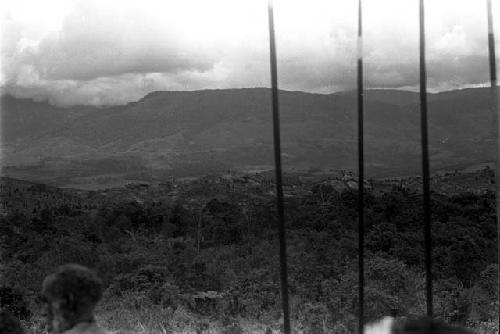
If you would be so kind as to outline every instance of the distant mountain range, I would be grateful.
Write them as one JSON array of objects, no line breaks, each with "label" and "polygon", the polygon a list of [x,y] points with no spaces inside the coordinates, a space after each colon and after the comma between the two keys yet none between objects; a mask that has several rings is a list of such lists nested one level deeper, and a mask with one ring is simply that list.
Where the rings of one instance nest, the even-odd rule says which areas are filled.
[{"label": "distant mountain range", "polygon": [[[131,179],[162,178],[171,175],[193,175],[229,169],[252,170],[272,168],[272,134],[270,100],[270,90],[265,88],[188,91],[161,91],[150,93],[138,101],[121,106],[100,107],[80,106],[61,108],[50,104],[6,95],[2,97],[2,166],[4,175],[42,181],[53,180],[60,184],[73,182],[75,178],[122,177]],[[353,91],[326,95],[301,92],[280,91],[283,161],[285,168],[303,170],[356,169],[357,140],[356,97]],[[488,88],[476,88],[429,94],[429,120],[431,169],[458,168],[493,160],[495,146],[494,121]],[[367,173],[372,176],[405,175],[418,173],[420,169],[420,119],[418,93],[394,90],[370,90],[365,93],[366,100],[365,133]]]}]

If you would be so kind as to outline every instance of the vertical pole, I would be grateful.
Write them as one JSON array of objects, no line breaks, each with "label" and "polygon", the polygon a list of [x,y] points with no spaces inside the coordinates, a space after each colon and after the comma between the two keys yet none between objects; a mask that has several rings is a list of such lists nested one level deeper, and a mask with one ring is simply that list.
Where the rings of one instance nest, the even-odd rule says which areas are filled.
[{"label": "vertical pole", "polygon": [[358,0],[358,48],[357,71],[357,93],[358,115],[358,276],[358,333],[363,334],[364,332],[364,245],[364,235],[365,231],[364,220],[364,105],[363,58],[362,21],[362,0]]},{"label": "vertical pole", "polygon": [[290,325],[289,305],[288,296],[288,280],[286,236],[284,216],[284,204],[282,184],[281,150],[280,135],[280,128],[279,107],[278,92],[277,69],[277,62],[274,23],[273,4],[272,0],[269,0],[268,7],[269,32],[270,46],[270,63],[271,79],[272,101],[273,124],[274,146],[274,152],[276,185],[277,203],[279,230],[280,252],[280,269],[281,291],[282,304],[284,321],[284,334],[291,334]]},{"label": "vertical pole", "polygon": [[[497,141],[496,150],[496,163],[495,174],[496,196],[496,206],[497,228],[497,243],[499,257],[500,259],[500,137],[499,139],[500,131],[499,102],[498,97],[497,77],[496,64],[495,39],[493,23],[492,6],[491,0],[487,0],[488,22],[488,39],[489,61],[490,77],[491,99],[491,105],[492,111],[496,125],[496,129],[495,133]],[[498,281],[498,289],[499,293],[498,298],[500,304],[500,278]],[[500,313],[499,315],[499,330],[500,328]]]},{"label": "vertical pole", "polygon": [[420,44],[420,94],[421,116],[421,136],[422,158],[423,190],[423,203],[424,225],[425,260],[426,276],[426,298],[427,316],[433,317],[432,270],[432,246],[431,223],[430,200],[430,183],[429,160],[428,137],[427,104],[427,87],[425,39],[425,23],[424,0],[420,0],[419,12]]}]

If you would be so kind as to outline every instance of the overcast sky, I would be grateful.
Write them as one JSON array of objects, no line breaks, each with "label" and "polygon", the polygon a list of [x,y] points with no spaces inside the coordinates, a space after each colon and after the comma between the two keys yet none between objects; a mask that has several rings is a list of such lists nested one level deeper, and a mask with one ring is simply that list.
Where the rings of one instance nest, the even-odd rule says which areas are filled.
[{"label": "overcast sky", "polygon": [[[267,0],[7,0],[1,3],[1,57],[2,73],[0,79],[3,91],[21,97],[44,99],[59,105],[88,104],[121,104],[137,100],[150,91],[269,86]],[[356,69],[356,0],[275,0],[275,14],[278,54],[279,86],[283,89],[326,93],[354,88]],[[435,91],[484,84],[488,78],[486,0],[427,0],[428,73],[429,87]],[[414,88],[418,83],[418,0],[364,0],[365,22],[364,54],[366,65],[366,85],[370,88]],[[497,37],[500,25],[500,0],[493,0]]]}]

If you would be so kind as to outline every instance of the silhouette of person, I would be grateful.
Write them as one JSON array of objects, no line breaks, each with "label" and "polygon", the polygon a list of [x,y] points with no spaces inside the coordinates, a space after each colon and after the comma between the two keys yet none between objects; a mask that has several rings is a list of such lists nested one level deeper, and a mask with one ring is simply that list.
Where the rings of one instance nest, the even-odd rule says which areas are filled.
[{"label": "silhouette of person", "polygon": [[58,334],[109,334],[109,332],[101,328],[95,323],[94,312],[96,305],[102,297],[102,285],[101,281],[94,272],[83,266],[75,264],[67,264],[58,268],[58,270],[45,278],[42,288],[42,295],[46,301],[47,313],[47,322],[49,333]]},{"label": "silhouette of person", "polygon": [[20,322],[11,312],[6,309],[0,309],[0,334],[23,334],[23,330]]},{"label": "silhouette of person", "polygon": [[401,321],[397,321],[394,323],[393,330],[393,334],[474,334],[469,330],[460,326],[452,325],[448,324],[443,321],[435,319],[424,317],[426,318],[421,318],[405,319]]},{"label": "silhouette of person", "polygon": [[473,332],[463,327],[450,325],[440,320],[429,318],[402,318],[396,319],[392,317],[385,317],[378,322],[370,325],[366,325],[365,334],[473,334]]}]

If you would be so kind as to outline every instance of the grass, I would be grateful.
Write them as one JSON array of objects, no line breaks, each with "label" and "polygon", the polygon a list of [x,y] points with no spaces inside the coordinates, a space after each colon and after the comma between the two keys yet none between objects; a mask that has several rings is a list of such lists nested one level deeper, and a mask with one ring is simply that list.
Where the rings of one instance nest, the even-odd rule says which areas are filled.
[{"label": "grass", "polygon": [[[281,334],[280,327],[277,323],[271,326],[258,322],[260,321],[238,318],[233,325],[225,325],[219,320],[206,318],[195,315],[179,306],[175,311],[169,308],[151,307],[130,308],[123,305],[106,304],[97,308],[97,322],[113,334],[230,334]],[[292,322],[292,333],[297,334],[305,334],[309,333],[322,334],[352,334],[346,327],[339,323],[334,329],[319,328],[319,332],[304,329],[301,324]],[[33,317],[31,322],[24,324],[28,334],[46,334],[42,317]],[[498,334],[498,323],[492,322],[484,322],[474,326],[474,333],[479,334]]]}]

